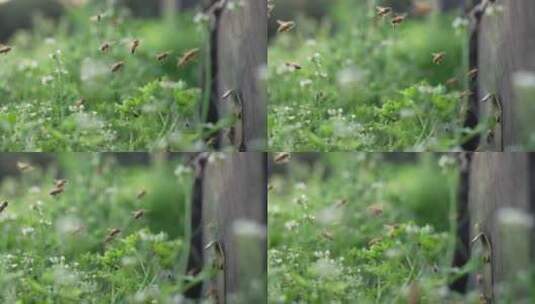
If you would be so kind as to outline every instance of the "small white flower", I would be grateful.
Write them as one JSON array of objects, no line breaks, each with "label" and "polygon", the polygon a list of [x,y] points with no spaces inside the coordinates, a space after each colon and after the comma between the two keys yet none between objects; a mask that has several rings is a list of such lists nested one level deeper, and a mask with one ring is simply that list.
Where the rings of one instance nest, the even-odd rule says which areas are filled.
[{"label": "small white flower", "polygon": [[54,79],[54,77],[50,75],[47,75],[41,78],[41,84],[43,85],[47,85],[53,81]]},{"label": "small white flower", "polygon": [[312,83],[313,83],[311,79],[303,79],[305,80],[301,80],[300,83],[300,87],[306,87],[312,85]]}]

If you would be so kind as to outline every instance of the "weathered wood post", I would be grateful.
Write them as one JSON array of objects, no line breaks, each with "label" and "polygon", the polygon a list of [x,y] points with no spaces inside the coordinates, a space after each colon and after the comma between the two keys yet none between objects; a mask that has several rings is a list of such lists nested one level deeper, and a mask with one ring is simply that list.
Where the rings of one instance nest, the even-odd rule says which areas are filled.
[{"label": "weathered wood post", "polygon": [[535,25],[535,1],[529,0],[473,0],[473,8],[471,13],[472,23],[477,24],[474,28],[477,39],[473,41],[474,58],[478,60],[474,63],[479,72],[472,89],[479,105],[478,113],[480,122],[486,121],[495,126],[486,134],[482,134],[480,151],[524,150],[528,146],[534,147],[531,136],[533,125],[532,119],[535,108],[534,94],[521,94],[524,89],[531,87],[532,92],[535,85],[535,36],[533,32]]},{"label": "weathered wood post", "polygon": [[[481,270],[471,278],[471,284],[480,290],[487,303],[494,302],[498,297],[502,296],[500,286],[513,282],[521,272],[527,270],[533,259],[532,213],[535,206],[535,155],[526,153],[498,153],[489,152],[473,154],[469,169],[468,190],[468,210],[470,218],[470,240],[469,246],[473,258],[481,258],[483,265]],[[512,296],[517,300],[525,299],[526,291],[521,288],[512,290]]]},{"label": "weathered wood post", "polygon": [[200,204],[194,207],[194,224],[201,227],[194,236],[191,261],[190,267],[202,263],[204,267],[212,267],[216,272],[215,278],[203,286],[197,286],[196,294],[189,294],[198,297],[200,292],[214,299],[216,303],[267,303],[267,240],[266,236],[267,222],[267,154],[258,152],[235,153],[220,153],[203,154],[198,158],[199,178],[196,183],[195,203]]},{"label": "weathered wood post", "polygon": [[245,1],[231,0],[206,0],[210,7],[206,10],[212,19],[212,23],[210,47],[209,74],[205,77],[211,82],[210,91],[210,107],[208,120],[213,122],[227,118],[234,118],[235,122],[231,127],[217,135],[213,140],[216,149],[223,146],[233,146],[240,151],[264,151],[267,143],[267,110],[266,103],[267,91],[263,80],[267,64],[267,0],[249,0]]}]

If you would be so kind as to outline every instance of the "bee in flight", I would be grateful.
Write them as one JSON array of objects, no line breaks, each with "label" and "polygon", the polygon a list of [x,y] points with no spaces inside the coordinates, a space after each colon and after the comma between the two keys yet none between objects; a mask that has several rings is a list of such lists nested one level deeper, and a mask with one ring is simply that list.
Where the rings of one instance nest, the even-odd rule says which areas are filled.
[{"label": "bee in flight", "polygon": [[24,172],[32,170],[33,168],[29,163],[25,163],[25,162],[18,161],[17,163],[17,167],[20,171]]},{"label": "bee in flight", "polygon": [[296,70],[301,70],[302,68],[303,67],[299,64],[294,62],[286,62],[285,65],[290,68]]},{"label": "bee in flight", "polygon": [[144,197],[147,193],[148,192],[144,189],[143,189],[137,194],[137,198],[140,199]]},{"label": "bee in flight", "polygon": [[56,196],[60,194],[64,191],[64,188],[60,188],[56,187],[54,188],[48,193],[52,196]]},{"label": "bee in flight", "polygon": [[0,54],[5,54],[9,53],[12,49],[12,47],[3,45],[0,45]]},{"label": "bee in flight", "polygon": [[106,42],[104,43],[100,46],[99,50],[104,53],[108,51],[110,48],[111,47],[109,43]]},{"label": "bee in flight", "polygon": [[75,102],[75,106],[77,107],[80,107],[85,104],[85,100],[83,97],[79,99]]},{"label": "bee in flight", "polygon": [[479,69],[475,68],[471,70],[467,73],[468,78],[472,79],[477,76],[478,72],[478,70]]},{"label": "bee in flight", "polygon": [[494,99],[494,94],[490,93],[486,95],[480,100],[485,103],[492,99],[493,97]]},{"label": "bee in flight", "polygon": [[331,241],[334,240],[334,235],[330,232],[325,230],[321,233],[322,237],[324,237],[326,239]]},{"label": "bee in flight", "polygon": [[391,23],[394,27],[398,25],[399,25],[405,21],[407,16],[405,15],[397,15],[392,18]]},{"label": "bee in flight", "polygon": [[178,63],[178,67],[182,67],[184,66],[190,62],[196,59],[199,53],[199,49],[198,48],[194,48],[184,53],[181,58],[180,58]]},{"label": "bee in flight", "polygon": [[62,179],[55,181],[54,188],[48,193],[52,196],[56,196],[64,192],[64,186],[66,185],[67,181],[68,180]]},{"label": "bee in flight", "polygon": [[121,230],[117,228],[112,228],[114,229],[111,229],[104,241],[104,243],[107,243],[111,241],[117,236],[121,233]]},{"label": "bee in flight", "polygon": [[284,152],[277,154],[274,158],[274,162],[277,164],[281,164],[288,163],[290,158],[290,153]]},{"label": "bee in flight", "polygon": [[277,20],[278,27],[277,31],[280,33],[288,32],[295,28],[295,22],[293,21],[287,21]]},{"label": "bee in flight", "polygon": [[140,44],[140,40],[136,39],[132,42],[130,49],[131,54],[135,54],[136,51]]},{"label": "bee in flight", "polygon": [[145,210],[142,209],[135,211],[133,214],[134,219],[138,220],[139,219],[143,217],[145,213]]},{"label": "bee in flight", "polygon": [[100,22],[102,20],[103,16],[102,14],[97,14],[97,15],[90,17],[90,20],[94,22]]},{"label": "bee in flight", "polygon": [[161,53],[160,53],[156,55],[156,59],[160,62],[161,62],[167,59],[170,53],[171,52],[163,52]]},{"label": "bee in flight", "polygon": [[381,17],[385,17],[387,16],[392,12],[392,8],[391,7],[387,7],[377,6],[376,8],[377,16]]},{"label": "bee in flight", "polygon": [[205,250],[207,250],[213,247],[215,252],[214,267],[218,270],[224,270],[225,266],[225,256],[223,247],[221,243],[217,241],[212,241],[205,246]]},{"label": "bee in flight", "polygon": [[224,93],[221,97],[222,100],[225,100],[229,98],[234,92],[235,91],[231,89],[229,90],[228,90],[225,92]]},{"label": "bee in flight", "polygon": [[0,205],[0,214],[7,208],[9,203],[7,202],[9,201],[3,201]]},{"label": "bee in flight", "polygon": [[447,86],[454,86],[458,84],[459,82],[457,78],[451,78],[447,80],[446,83]]},{"label": "bee in flight", "polygon": [[439,52],[437,53],[433,53],[432,55],[432,59],[433,63],[439,65],[444,61],[446,54],[443,52]]},{"label": "bee in flight", "polygon": [[66,185],[67,181],[68,180],[62,179],[58,180],[56,180],[55,185],[58,188],[62,188]]},{"label": "bee in flight", "polygon": [[116,72],[120,70],[124,67],[124,61],[120,61],[112,65],[111,70],[112,72]]},{"label": "bee in flight", "polygon": [[341,199],[336,202],[335,203],[335,207],[338,208],[345,206],[348,202],[347,199]]}]

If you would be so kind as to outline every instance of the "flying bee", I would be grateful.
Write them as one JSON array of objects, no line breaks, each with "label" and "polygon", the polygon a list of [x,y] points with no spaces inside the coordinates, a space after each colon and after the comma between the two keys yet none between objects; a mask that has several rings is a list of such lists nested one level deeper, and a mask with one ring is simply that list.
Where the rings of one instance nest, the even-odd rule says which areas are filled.
[{"label": "flying bee", "polygon": [[289,162],[290,158],[290,153],[284,152],[280,153],[278,153],[274,158],[274,162],[277,164],[284,164]]},{"label": "flying bee", "polygon": [[380,204],[373,204],[368,207],[368,211],[373,215],[375,216],[379,216],[383,214],[384,210],[383,206]]},{"label": "flying bee", "polygon": [[99,50],[104,53],[108,51],[110,48],[110,44],[106,42],[104,43],[100,46]]},{"label": "flying bee", "polygon": [[392,12],[392,8],[391,7],[387,7],[377,6],[376,8],[377,16],[381,17],[385,17],[391,13]]},{"label": "flying bee", "polygon": [[207,290],[206,295],[208,298],[213,299],[213,303],[221,303],[220,299],[219,301],[218,289],[213,286]]},{"label": "flying bee", "polygon": [[60,180],[56,180],[55,183],[55,187],[59,188],[63,188],[66,185],[67,181],[68,180],[62,179],[58,179]]},{"label": "flying bee", "polygon": [[18,160],[17,165],[16,163],[18,169],[23,172],[29,171],[33,169],[33,167],[28,163],[23,162],[19,161]]},{"label": "flying bee", "polygon": [[207,250],[211,248],[214,248],[215,255],[214,264],[214,268],[218,270],[224,270],[225,266],[225,257],[224,250],[220,242],[218,241],[212,241],[205,246],[205,250]]},{"label": "flying bee", "polygon": [[268,10],[268,18],[271,18],[273,11],[275,8],[275,3],[274,5],[273,0],[268,0],[267,4]]},{"label": "flying bee", "polygon": [[302,68],[303,67],[299,64],[294,62],[286,62],[285,65],[290,68],[294,70],[301,70]]},{"label": "flying bee", "polygon": [[434,64],[440,65],[443,61],[446,55],[444,52],[439,52],[437,53],[433,53],[432,56],[432,60]]},{"label": "flying bee", "polygon": [[139,219],[143,217],[145,213],[145,210],[142,209],[135,211],[133,214],[134,219],[138,220]]},{"label": "flying bee", "polygon": [[132,42],[130,49],[131,54],[135,54],[136,51],[140,44],[140,40],[136,39]]},{"label": "flying bee", "polygon": [[182,67],[184,66],[190,62],[196,59],[199,53],[199,49],[198,48],[194,48],[184,53],[181,58],[180,58],[178,63],[178,67]]},{"label": "flying bee", "polygon": [[454,77],[455,78],[451,78],[446,81],[446,85],[449,86],[454,86],[458,84],[459,83],[458,79]]},{"label": "flying bee", "polygon": [[386,226],[385,224],[385,228],[387,232],[387,234],[390,238],[391,237],[395,235],[396,231],[398,231],[399,225],[397,224],[390,224],[392,225],[387,224]]},{"label": "flying bee", "polygon": [[370,246],[376,245],[377,244],[381,242],[382,240],[382,238],[378,237],[379,238],[374,238],[369,241],[368,244]]},{"label": "flying bee", "polygon": [[124,61],[120,61],[112,65],[111,70],[112,72],[116,72],[120,70],[124,67]]},{"label": "flying bee", "polygon": [[334,237],[332,233],[328,231],[326,231],[326,230],[322,232],[321,235],[323,237],[326,239],[331,241],[334,240]]},{"label": "flying bee", "polygon": [[7,208],[9,203],[7,202],[9,201],[2,201],[4,202],[0,203],[0,214]]},{"label": "flying bee", "polygon": [[391,23],[394,27],[397,25],[399,25],[405,21],[407,16],[405,15],[397,15],[392,18]]},{"label": "flying bee", "polygon": [[12,49],[12,47],[8,46],[0,46],[0,54],[5,54],[9,53]]},{"label": "flying bee", "polygon": [[234,92],[235,91],[231,89],[229,90],[228,90],[221,96],[222,100],[225,100],[231,96]]},{"label": "flying bee", "polygon": [[341,199],[336,202],[335,203],[335,207],[338,208],[345,206],[348,202],[346,199]]},{"label": "flying bee", "polygon": [[163,52],[161,53],[160,53],[156,55],[156,59],[160,62],[161,62],[167,59],[170,53],[171,52]]},{"label": "flying bee", "polygon": [[112,228],[114,229],[111,229],[104,241],[106,243],[110,242],[111,241],[117,236],[121,233],[121,230],[117,228]]},{"label": "flying bee", "polygon": [[90,17],[89,20],[93,21],[94,22],[99,22],[103,20],[101,19],[105,16],[102,14],[97,14],[95,15]]},{"label": "flying bee", "polygon": [[275,188],[273,184],[269,184],[268,187],[268,191],[271,191]]},{"label": "flying bee", "polygon": [[144,197],[147,193],[148,192],[144,189],[142,189],[137,195],[137,199],[140,199]]},{"label": "flying bee", "polygon": [[82,232],[82,231],[86,229],[86,226],[82,224],[78,224],[74,229],[73,231],[72,229],[72,234],[78,234]]},{"label": "flying bee", "polygon": [[76,101],[75,104],[76,107],[80,107],[85,104],[85,99],[82,97]]},{"label": "flying bee", "polygon": [[485,103],[491,100],[494,96],[494,94],[490,93],[486,95],[480,100]]},{"label": "flying bee", "polygon": [[279,25],[277,31],[280,33],[288,32],[295,28],[295,22],[293,21],[287,21],[277,20],[277,24]]},{"label": "flying bee", "polygon": [[467,73],[468,78],[472,79],[472,78],[476,77],[478,73],[478,69],[476,68],[475,68],[471,70]]},{"label": "flying bee", "polygon": [[212,135],[214,136],[211,136],[207,139],[206,144],[207,146],[211,147],[215,144],[217,139],[218,139],[218,136],[216,135]]},{"label": "flying bee", "polygon": [[90,20],[94,22],[100,22],[102,19],[102,14],[97,14],[97,15],[90,17]]},{"label": "flying bee", "polygon": [[52,196],[56,196],[64,192],[64,188],[62,187],[56,187],[54,188],[48,193]]},{"label": "flying bee", "polygon": [[490,240],[485,233],[481,232],[482,233],[479,233],[472,239],[470,243],[473,244],[477,242],[477,241],[481,241],[481,243],[485,248],[486,246],[485,251],[486,251],[482,258],[483,262],[487,264],[491,262],[492,254],[492,245]]}]

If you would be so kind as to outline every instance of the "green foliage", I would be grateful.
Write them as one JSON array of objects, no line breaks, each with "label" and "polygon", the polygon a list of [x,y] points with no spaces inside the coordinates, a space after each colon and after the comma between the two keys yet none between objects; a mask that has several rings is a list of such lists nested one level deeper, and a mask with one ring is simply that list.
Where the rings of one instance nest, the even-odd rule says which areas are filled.
[{"label": "green foliage", "polygon": [[[449,157],[443,156],[440,161],[433,155],[423,155],[410,162],[400,162],[401,155],[328,153],[311,166],[300,163],[295,155],[288,168],[287,176],[274,175],[270,182],[273,187],[269,197],[269,294],[271,303],[477,303],[479,298],[475,292],[462,296],[449,291],[448,286],[457,276],[478,267],[478,262],[471,262],[464,270],[450,267],[455,237],[447,228],[452,198],[454,194],[456,169]],[[418,182],[431,177],[433,181],[419,187],[413,186]],[[416,297],[418,302],[409,302],[410,297]],[[429,210],[434,207],[440,214]]]},{"label": "green foliage", "polygon": [[[188,208],[192,179],[191,172],[176,161],[156,161],[151,166],[119,166],[113,156],[97,154],[66,154],[47,169],[36,167],[16,178],[6,178],[0,185],[0,198],[9,200],[9,206],[0,216],[0,303],[167,303],[179,301],[191,282],[201,281],[211,276],[210,271],[203,271],[196,278],[186,274],[186,265],[188,254]],[[47,194],[53,187],[53,179],[56,175],[68,180],[63,192],[56,197]],[[114,227],[122,231],[116,236],[105,241]],[[145,213],[143,217],[135,219],[132,212],[143,209]],[[141,190],[146,190],[146,196],[137,197]],[[163,209],[168,217],[161,217]]]},{"label": "green foliage", "polygon": [[[296,31],[288,33],[279,33],[272,43],[269,52],[269,70],[268,77],[270,101],[268,122],[271,150],[278,151],[398,151],[403,150],[418,151],[425,150],[442,151],[456,149],[474,131],[463,129],[464,109],[461,94],[465,77],[463,59],[463,28],[454,29],[452,16],[434,15],[418,18],[412,17],[394,29],[387,18],[383,19],[375,17],[375,7],[342,0],[332,6],[330,17],[319,24],[305,18],[298,18]],[[433,63],[432,53],[446,53],[444,61],[439,65]],[[298,62],[303,69],[287,67],[286,62]],[[455,76],[458,80],[458,85],[446,86],[446,82]]]},{"label": "green foliage", "polygon": [[[92,151],[173,150],[194,150],[202,148],[203,129],[207,127],[202,124],[198,112],[201,99],[200,78],[202,56],[186,66],[177,68],[177,59],[186,51],[203,45],[205,33],[204,25],[194,23],[192,13],[182,13],[174,19],[167,20],[149,19],[142,20],[129,18],[127,11],[111,8],[105,9],[100,22],[91,21],[91,15],[102,12],[102,8],[86,7],[69,11],[58,24],[38,17],[33,31],[20,31],[8,44],[14,48],[9,54],[0,56],[0,63],[3,67],[0,72],[0,150],[5,151]],[[131,54],[130,48],[134,38],[141,41],[135,54]],[[111,66],[120,61],[124,61],[124,67],[116,72],[111,72]],[[156,58],[156,54],[170,52],[168,58],[160,63]],[[107,42],[110,46],[108,51],[102,52],[99,47]],[[83,104],[76,103],[83,99]]]}]

